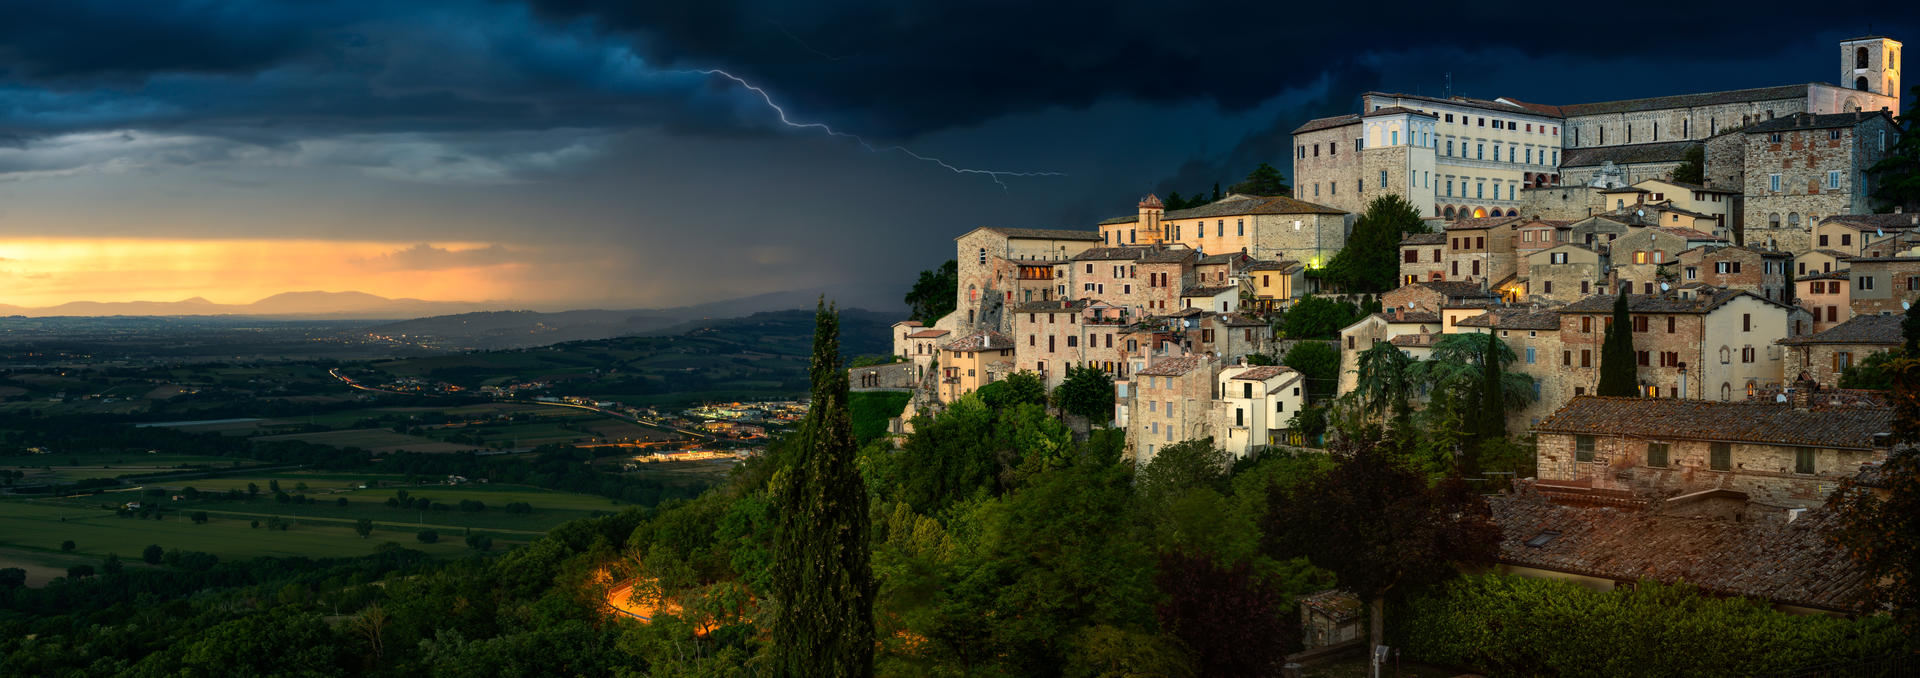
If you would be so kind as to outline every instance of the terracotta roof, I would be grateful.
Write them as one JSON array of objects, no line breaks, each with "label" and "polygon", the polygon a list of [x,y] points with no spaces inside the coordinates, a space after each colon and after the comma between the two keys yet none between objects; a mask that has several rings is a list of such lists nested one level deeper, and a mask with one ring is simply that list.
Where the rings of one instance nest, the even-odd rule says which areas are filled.
[{"label": "terracotta roof", "polygon": [[[1743,295],[1777,306],[1786,306],[1742,290],[1729,289],[1718,291],[1711,296],[1694,299],[1681,299],[1673,296],[1628,294],[1628,309],[1630,313],[1707,313]],[[1617,297],[1599,293],[1559,307],[1556,311],[1563,314],[1602,314],[1611,313]]]},{"label": "terracotta roof", "polygon": [[1400,114],[1411,114],[1437,118],[1440,117],[1435,114],[1400,106],[1388,106],[1375,109],[1362,114],[1363,117],[1369,117]]},{"label": "terracotta roof", "polygon": [[1388,340],[1391,345],[1402,347],[1431,347],[1441,335],[1422,332],[1423,333],[1395,335]]},{"label": "terracotta roof", "polygon": [[1114,225],[1126,223],[1135,223],[1139,220],[1138,213],[1126,216],[1109,218],[1098,222],[1098,225]]},{"label": "terracotta roof", "polygon": [[1857,214],[1835,215],[1823,218],[1821,224],[1833,224],[1846,226],[1862,231],[1879,229],[1885,231],[1898,231],[1907,229],[1920,228],[1920,213],[1892,213],[1888,214]]},{"label": "terracotta roof", "polygon": [[1185,288],[1182,292],[1182,297],[1213,296],[1231,291],[1239,290],[1236,285],[1226,285],[1224,286],[1195,286]]},{"label": "terracotta roof", "polygon": [[1448,241],[1445,233],[1410,233],[1403,235],[1400,243],[1402,246],[1413,245],[1427,245],[1444,244]]},{"label": "terracotta roof", "polygon": [[1268,323],[1239,314],[1223,313],[1218,316],[1224,325],[1231,327],[1250,326],[1266,327]]},{"label": "terracotta roof", "polygon": [[1714,235],[1694,229],[1673,227],[1649,226],[1647,229],[1683,238],[1689,241],[1724,241],[1724,239]]},{"label": "terracotta roof", "polygon": [[1342,210],[1282,196],[1244,197],[1223,200],[1196,207],[1167,212],[1163,218],[1170,220],[1264,214],[1347,214]]},{"label": "terracotta roof", "polygon": [[1490,100],[1459,96],[1444,98],[1412,94],[1371,91],[1362,94],[1363,100],[1367,97],[1387,97],[1482,109],[1498,113],[1544,115],[1555,118],[1560,116],[1544,113],[1531,107],[1524,106],[1509,99],[1503,100]]},{"label": "terracotta roof", "polygon": [[927,339],[938,338],[950,334],[949,330],[935,329],[927,329],[908,334],[906,337],[916,339]]},{"label": "terracotta roof", "polygon": [[1565,105],[1557,107],[1563,117],[1568,117],[1689,107],[1708,106],[1735,103],[1789,99],[1806,99],[1809,85],[1803,84],[1780,86],[1602,102]]},{"label": "terracotta roof", "polygon": [[1087,249],[1071,257],[1075,261],[1084,261],[1121,260],[1145,263],[1166,263],[1179,262],[1196,255],[1194,250],[1179,248],[1168,248],[1156,246],[1124,246],[1122,247],[1096,247]]},{"label": "terracotta roof", "polygon": [[1477,283],[1466,281],[1427,281],[1408,284],[1402,287],[1419,287],[1428,289],[1438,292],[1451,299],[1482,298],[1489,298],[1494,296]]},{"label": "terracotta roof", "polygon": [[1238,262],[1249,262],[1254,260],[1243,251],[1234,251],[1225,253],[1208,255],[1201,258],[1196,262],[1196,265],[1213,265]]},{"label": "terracotta roof", "polygon": [[1733,521],[1658,515],[1648,511],[1598,506],[1564,506],[1533,497],[1500,496],[1486,499],[1493,519],[1502,531],[1498,560],[1508,564],[1622,581],[1647,578],[1669,583],[1684,581],[1716,594],[1745,596],[1800,606],[1847,612],[1860,610],[1872,577],[1853,563],[1844,548],[1827,543],[1823,533],[1838,522],[1824,510],[1811,511],[1790,523],[1770,521]]},{"label": "terracotta roof", "polygon": [[1361,118],[1358,114],[1347,114],[1311,120],[1293,130],[1292,134],[1299,134],[1343,126],[1360,122]]},{"label": "terracotta roof", "polygon": [[896,326],[904,325],[910,327],[921,327],[925,325],[921,321],[913,320],[906,320],[895,323]]},{"label": "terracotta roof", "polygon": [[1015,346],[1013,340],[995,331],[989,330],[979,330],[959,338],[941,347],[944,350],[960,352],[975,352],[989,350],[1011,349]]},{"label": "terracotta roof", "polygon": [[1859,315],[1827,329],[1809,336],[1783,340],[1778,343],[1799,345],[1806,344],[1860,344],[1898,346],[1904,343],[1902,327],[1904,315]]},{"label": "terracotta roof", "polygon": [[1257,260],[1250,263],[1243,267],[1242,271],[1264,271],[1271,270],[1288,271],[1300,264],[1295,261],[1261,261]]},{"label": "terracotta roof", "polygon": [[1814,249],[1807,253],[1818,253],[1833,257],[1842,260],[1853,259],[1857,255],[1830,249]]},{"label": "terracotta roof", "polygon": [[1651,193],[1649,189],[1644,189],[1633,186],[1623,186],[1621,187],[1603,188],[1597,192],[1603,194],[1634,193]]},{"label": "terracotta roof", "polygon": [[1249,368],[1229,378],[1233,380],[1264,381],[1280,375],[1293,372],[1290,368],[1279,366],[1258,366]]},{"label": "terracotta roof", "polygon": [[1824,129],[1853,127],[1875,119],[1884,118],[1891,122],[1890,114],[1883,111],[1854,113],[1816,114],[1801,113],[1780,117],[1745,127],[1743,131],[1748,134],[1778,132],[1805,129]]},{"label": "terracotta roof", "polygon": [[1135,376],[1183,376],[1201,365],[1202,359],[1196,356],[1173,358],[1163,358],[1136,372]]},{"label": "terracotta roof", "polygon": [[1845,268],[1830,272],[1810,274],[1802,276],[1798,276],[1793,280],[1796,282],[1818,280],[1850,280],[1850,276],[1849,269],[1843,269]]},{"label": "terracotta roof", "polygon": [[1913,262],[1920,262],[1920,256],[1897,256],[1875,257],[1861,257],[1855,256],[1848,259],[1849,263],[1855,265],[1863,263],[1890,263]]},{"label": "terracotta roof", "polygon": [[1748,253],[1767,258],[1792,258],[1788,253],[1769,250],[1762,250],[1744,246],[1728,244],[1710,244],[1696,245],[1682,252],[1678,256],[1685,256],[1691,253],[1698,252],[1703,257],[1710,256],[1724,252],[1731,253]]},{"label": "terracotta roof", "polygon": [[1009,311],[1017,313],[1046,313],[1073,312],[1084,310],[1091,301],[1085,299],[1075,299],[1071,300],[1047,300],[1024,302],[1017,303],[1010,306]]},{"label": "terracotta roof", "polygon": [[1062,240],[1099,241],[1103,239],[1101,234],[1097,231],[1050,229],[994,227],[982,227],[988,230],[1016,239],[1039,239]]},{"label": "terracotta roof", "polygon": [[1390,323],[1404,323],[1437,324],[1442,320],[1438,314],[1410,310],[1396,307],[1388,309],[1374,315],[1382,318]]},{"label": "terracotta roof", "polygon": [[1154,194],[1150,193],[1143,198],[1137,205],[1141,208],[1158,208],[1163,207],[1162,201]]},{"label": "terracotta roof", "polygon": [[1692,191],[1712,193],[1731,194],[1736,195],[1741,194],[1741,191],[1714,187],[1698,184],[1676,181],[1668,179],[1655,179],[1653,180],[1645,180],[1641,183],[1646,183],[1650,181],[1655,181],[1685,189]]},{"label": "terracotta roof", "polygon": [[1560,231],[1566,229],[1574,222],[1571,220],[1556,220],[1532,218],[1527,220],[1520,226],[1527,227],[1537,225],[1548,226]]},{"label": "terracotta roof", "polygon": [[1520,221],[1523,217],[1489,217],[1460,219],[1447,223],[1446,228],[1447,232],[1466,230],[1478,230],[1487,229]]},{"label": "terracotta roof", "polygon": [[1728,402],[1659,398],[1578,396],[1533,427],[1535,432],[1616,436],[1655,439],[1676,439],[1780,445],[1864,449],[1874,448],[1874,435],[1890,431],[1892,411],[1886,408],[1858,407],[1797,409],[1788,403]]},{"label": "terracotta roof", "polygon": [[1550,309],[1521,308],[1492,309],[1480,315],[1462,319],[1455,323],[1457,326],[1484,327],[1507,330],[1557,330],[1561,327],[1559,314]]},{"label": "terracotta roof", "polygon": [[1683,161],[1688,148],[1701,145],[1697,140],[1676,141],[1614,146],[1588,147],[1563,150],[1561,168],[1600,166],[1609,161],[1619,165]]}]

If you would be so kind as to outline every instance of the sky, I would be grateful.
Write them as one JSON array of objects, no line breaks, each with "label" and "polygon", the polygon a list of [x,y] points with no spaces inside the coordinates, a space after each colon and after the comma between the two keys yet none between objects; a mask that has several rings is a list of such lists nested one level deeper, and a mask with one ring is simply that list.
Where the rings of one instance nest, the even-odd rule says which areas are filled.
[{"label": "sky", "polygon": [[952,239],[978,225],[1091,229],[1098,219],[1130,213],[1143,193],[1208,191],[1268,161],[1286,172],[1290,130],[1310,118],[1355,111],[1363,90],[1442,94],[1450,73],[1454,94],[1572,103],[1839,79],[1839,40],[1871,33],[1920,40],[1920,14],[1874,5],[1622,3],[1586,18],[1502,4],[1054,2],[860,2],[505,0],[226,2],[0,1],[0,189],[0,304],[186,299],[242,304],[283,291],[329,290],[540,309],[680,306],[780,290],[854,286],[903,294],[918,272],[953,256]]}]

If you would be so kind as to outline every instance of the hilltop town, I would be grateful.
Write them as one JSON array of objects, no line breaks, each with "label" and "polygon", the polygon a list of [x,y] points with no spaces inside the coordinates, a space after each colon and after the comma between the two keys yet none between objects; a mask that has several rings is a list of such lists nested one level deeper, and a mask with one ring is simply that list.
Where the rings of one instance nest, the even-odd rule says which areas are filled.
[{"label": "hilltop town", "polygon": [[[1052,393],[1087,370],[1112,382],[1111,408],[1085,418],[1061,411],[1073,425],[1124,430],[1127,457],[1144,466],[1166,447],[1202,439],[1240,459],[1274,448],[1322,448],[1344,423],[1375,423],[1438,407],[1464,435],[1434,444],[1460,450],[1488,431],[1504,431],[1521,459],[1482,459],[1477,478],[1505,534],[1500,560],[1507,571],[1582,580],[1604,588],[1643,577],[1685,581],[1797,610],[1854,614],[1861,586],[1808,530],[1787,531],[1849,479],[1866,482],[1889,453],[1892,409],[1870,382],[1873,357],[1902,347],[1906,310],[1920,292],[1920,213],[1875,213],[1873,168],[1899,140],[1900,42],[1873,36],[1839,43],[1840,84],[1816,83],[1571,105],[1365,91],[1359,112],[1306,122],[1293,131],[1292,195],[1229,194],[1176,210],[1147,194],[1130,213],[1073,229],[982,226],[955,238],[956,296],[951,314],[893,325],[894,364],[851,369],[857,387],[910,390],[914,397],[893,424],[896,433],[994,383],[1032,379]],[[1448,391],[1446,372],[1496,379],[1502,392]],[[1668,540],[1729,544],[1710,558],[1677,558]],[[1613,334],[1627,347],[1606,364]],[[1484,420],[1486,403],[1504,411]]]}]

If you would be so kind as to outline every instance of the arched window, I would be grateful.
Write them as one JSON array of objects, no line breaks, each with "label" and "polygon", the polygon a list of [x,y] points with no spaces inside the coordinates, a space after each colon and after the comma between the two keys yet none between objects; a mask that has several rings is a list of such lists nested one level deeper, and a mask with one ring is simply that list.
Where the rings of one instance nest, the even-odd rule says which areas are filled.
[{"label": "arched window", "polygon": [[979,299],[979,292],[975,285],[969,285],[969,302],[977,302]]},{"label": "arched window", "polygon": [[1487,216],[1486,209],[1477,207],[1473,209],[1472,214],[1473,218],[1483,218]]},{"label": "arched window", "polygon": [[1454,218],[1455,212],[1454,208],[1451,206],[1447,206],[1444,210],[1443,214],[1446,219],[1450,220]]},{"label": "arched window", "polygon": [[1800,214],[1796,212],[1790,212],[1787,216],[1787,222],[1789,227],[1798,227],[1800,224]]},{"label": "arched window", "polygon": [[1769,228],[1779,228],[1781,224],[1781,215],[1778,213],[1770,213],[1769,218]]},{"label": "arched window", "polygon": [[1732,384],[1723,382],[1721,393],[1722,401],[1730,401],[1732,392],[1731,385]]},{"label": "arched window", "polygon": [[1869,68],[1869,50],[1865,47],[1857,47],[1855,51],[1855,69],[1861,69]]},{"label": "arched window", "polygon": [[1869,83],[1867,77],[1862,76],[1856,77],[1855,84],[1855,90],[1866,91],[1869,89]]},{"label": "arched window", "polygon": [[978,253],[978,263],[982,265],[986,264],[986,250],[983,248],[979,248]]},{"label": "arched window", "polygon": [[1507,212],[1507,217],[1517,217],[1518,215],[1517,209],[1513,208],[1509,208]]},{"label": "arched window", "polygon": [[1731,358],[1731,352],[1729,347],[1723,346],[1720,350],[1719,356],[1721,364],[1730,364]]}]

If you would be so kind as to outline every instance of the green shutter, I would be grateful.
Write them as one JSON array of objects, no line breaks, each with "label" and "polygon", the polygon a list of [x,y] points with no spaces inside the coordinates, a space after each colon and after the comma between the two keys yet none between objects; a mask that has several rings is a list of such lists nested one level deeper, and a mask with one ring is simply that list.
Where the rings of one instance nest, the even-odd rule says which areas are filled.
[{"label": "green shutter", "polygon": [[1594,460],[1594,450],[1595,444],[1594,437],[1589,435],[1578,435],[1576,438],[1576,461],[1581,462],[1590,462]]},{"label": "green shutter", "polygon": [[1664,467],[1668,466],[1668,454],[1669,448],[1668,444],[1656,443],[1649,443],[1647,451],[1646,465],[1652,467]]},{"label": "green shutter", "polygon": [[1723,442],[1711,443],[1710,452],[1710,469],[1718,471],[1731,471],[1731,444]]}]

